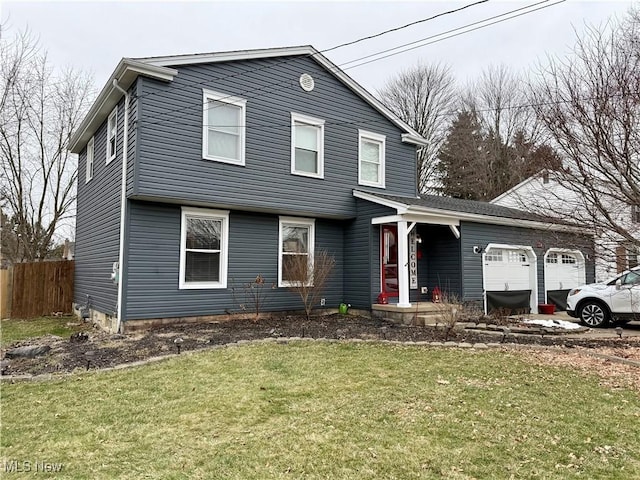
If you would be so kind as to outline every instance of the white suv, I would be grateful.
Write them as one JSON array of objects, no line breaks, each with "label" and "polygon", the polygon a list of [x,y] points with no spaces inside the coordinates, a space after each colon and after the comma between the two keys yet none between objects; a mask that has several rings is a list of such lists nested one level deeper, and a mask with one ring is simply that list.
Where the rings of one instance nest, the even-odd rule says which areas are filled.
[{"label": "white suv", "polygon": [[571,317],[580,318],[581,322],[590,327],[602,327],[608,325],[610,321],[623,323],[635,319],[640,320],[640,265],[617,276],[605,283],[598,283],[581,286],[570,291],[567,300],[567,312]]}]

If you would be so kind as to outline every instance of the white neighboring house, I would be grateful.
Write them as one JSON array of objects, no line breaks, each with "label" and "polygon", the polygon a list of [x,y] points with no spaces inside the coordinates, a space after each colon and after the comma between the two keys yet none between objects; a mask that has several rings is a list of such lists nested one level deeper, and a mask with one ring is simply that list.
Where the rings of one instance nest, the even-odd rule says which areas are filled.
[{"label": "white neighboring house", "polygon": [[[640,264],[640,252],[637,246],[631,245],[623,238],[615,232],[601,227],[601,222],[594,221],[583,200],[578,193],[562,185],[553,178],[553,174],[544,171],[525,180],[494,199],[490,203],[507,207],[515,208],[547,216],[584,224],[593,227],[594,231],[596,278],[597,282],[605,281],[618,273]],[[612,207],[610,211],[612,215],[618,216],[618,221],[622,224],[627,224],[634,237],[640,239],[640,205],[618,205]]]}]

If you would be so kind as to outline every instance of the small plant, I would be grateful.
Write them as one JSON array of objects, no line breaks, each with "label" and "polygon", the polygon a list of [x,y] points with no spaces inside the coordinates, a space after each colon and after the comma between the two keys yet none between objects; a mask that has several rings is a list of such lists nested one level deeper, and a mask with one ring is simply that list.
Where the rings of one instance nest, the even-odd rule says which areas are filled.
[{"label": "small plant", "polygon": [[239,307],[241,312],[245,312],[250,311],[253,315],[255,322],[259,319],[260,315],[263,311],[267,301],[268,292],[276,288],[275,282],[268,286],[267,282],[261,274],[258,274],[252,281],[242,284],[242,300],[239,301],[236,294],[236,288],[234,284],[231,289],[234,301]]},{"label": "small plant", "polygon": [[460,303],[457,295],[449,293],[444,293],[441,298],[441,302],[436,304],[445,329],[445,341],[448,340],[451,335],[454,331],[457,324],[460,320],[463,313],[463,309]]},{"label": "small plant", "polygon": [[322,295],[327,282],[335,265],[335,258],[325,250],[318,250],[311,258],[307,255],[288,255],[286,276],[289,280],[289,290],[298,294],[302,300],[307,320],[309,320],[314,307],[319,301]]},{"label": "small plant", "polygon": [[502,307],[491,310],[490,314],[491,322],[497,325],[506,326],[510,324],[509,317],[512,313],[512,309],[505,307]]}]

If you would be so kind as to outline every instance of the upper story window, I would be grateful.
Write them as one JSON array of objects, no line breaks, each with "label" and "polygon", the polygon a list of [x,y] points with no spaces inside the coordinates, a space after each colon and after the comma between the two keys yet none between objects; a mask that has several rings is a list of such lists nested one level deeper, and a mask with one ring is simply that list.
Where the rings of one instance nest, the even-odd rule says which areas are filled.
[{"label": "upper story window", "polygon": [[291,113],[292,139],[291,164],[291,173],[294,174],[320,178],[324,178],[324,120],[297,114]]},{"label": "upper story window", "polygon": [[363,130],[359,130],[359,173],[358,184],[363,185],[385,188],[385,136]]},{"label": "upper story window", "polygon": [[240,98],[204,89],[203,91],[204,101],[203,126],[203,158],[211,160],[240,165],[245,165],[245,137],[246,115],[246,100]]},{"label": "upper story window", "polygon": [[315,223],[313,219],[298,218],[292,217],[281,217],[279,223],[279,263],[278,284],[280,287],[293,285],[297,282],[310,282],[310,275],[313,265],[314,239],[315,235],[314,231]]},{"label": "upper story window", "polygon": [[640,223],[640,205],[632,205],[631,209],[632,215],[631,213],[632,218],[632,222],[636,223]]},{"label": "upper story window", "polygon": [[116,157],[117,137],[117,105],[109,116],[107,123],[107,134],[106,157],[106,164],[110,163]]},{"label": "upper story window", "polygon": [[94,159],[94,137],[92,137],[87,144],[86,151],[86,183],[90,181],[93,177]]},{"label": "upper story window", "polygon": [[229,211],[224,211],[183,207],[181,219],[180,274],[179,287],[185,289],[226,288],[227,282],[228,242],[228,223]]}]

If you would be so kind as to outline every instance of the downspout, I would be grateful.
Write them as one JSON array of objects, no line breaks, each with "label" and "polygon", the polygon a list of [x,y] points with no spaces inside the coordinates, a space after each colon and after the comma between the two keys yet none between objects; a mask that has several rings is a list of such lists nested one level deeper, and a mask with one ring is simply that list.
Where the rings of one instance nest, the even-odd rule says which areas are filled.
[{"label": "downspout", "polygon": [[129,109],[129,93],[120,87],[116,79],[114,79],[113,84],[114,88],[123,93],[125,99],[124,110],[124,125],[122,165],[120,219],[119,246],[118,292],[117,293],[117,326],[116,331],[120,334],[122,327],[123,303],[123,272],[125,272],[124,263],[125,233],[126,207],[127,203],[126,194],[128,151],[128,131]]}]

